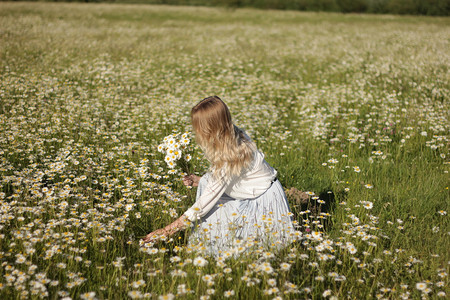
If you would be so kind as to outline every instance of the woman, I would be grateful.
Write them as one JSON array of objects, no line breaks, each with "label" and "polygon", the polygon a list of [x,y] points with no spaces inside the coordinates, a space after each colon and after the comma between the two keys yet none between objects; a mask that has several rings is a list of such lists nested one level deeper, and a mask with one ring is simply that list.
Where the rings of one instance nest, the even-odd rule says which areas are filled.
[{"label": "woman", "polygon": [[282,187],[276,176],[277,172],[264,160],[264,156],[246,134],[232,123],[231,115],[227,106],[218,96],[212,96],[204,99],[191,109],[191,120],[197,141],[211,165],[210,171],[201,177],[190,175],[183,177],[184,185],[198,186],[196,201],[182,216],[169,225],[150,233],[144,238],[144,242],[149,242],[162,235],[169,236],[194,224],[194,228],[189,240],[192,247],[197,247],[211,254],[220,254],[226,251],[236,250],[241,251],[255,244],[269,246],[280,245],[293,240],[294,231],[288,203]]}]

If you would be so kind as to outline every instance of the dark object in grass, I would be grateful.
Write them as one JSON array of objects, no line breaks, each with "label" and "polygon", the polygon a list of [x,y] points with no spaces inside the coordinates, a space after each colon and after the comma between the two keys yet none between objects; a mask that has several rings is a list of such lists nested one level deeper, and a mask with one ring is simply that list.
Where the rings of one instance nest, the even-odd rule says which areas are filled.
[{"label": "dark object in grass", "polygon": [[299,205],[304,204],[308,204],[310,197],[306,192],[301,191],[294,187],[291,188],[286,190],[286,196],[291,199],[295,201],[295,204]]},{"label": "dark object in grass", "polygon": [[[311,217],[315,218],[319,218],[323,220],[322,224],[324,228],[329,228],[331,225],[329,220],[327,217],[329,213],[334,205],[335,201],[335,196],[333,192],[329,191],[324,191],[319,194],[318,198],[306,192],[301,191],[294,187],[285,190],[286,195],[291,203],[292,213],[294,214],[293,218],[303,225],[303,219],[306,218],[307,219]],[[308,214],[302,214],[302,212],[306,212],[307,210]],[[322,202],[320,203],[320,199]]]}]

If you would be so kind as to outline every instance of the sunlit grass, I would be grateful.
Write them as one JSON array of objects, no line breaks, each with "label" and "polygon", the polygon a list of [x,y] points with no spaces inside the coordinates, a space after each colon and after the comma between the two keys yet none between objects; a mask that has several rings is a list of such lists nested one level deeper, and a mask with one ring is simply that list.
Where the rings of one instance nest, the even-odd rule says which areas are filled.
[{"label": "sunlit grass", "polygon": [[[444,298],[448,295],[449,237],[449,140],[449,18],[406,17],[220,9],[188,7],[95,4],[0,3],[0,261],[0,298],[140,298],[181,298],[294,299],[331,297],[357,299]],[[171,175],[157,146],[168,133],[189,131],[189,108],[208,95],[218,95],[228,103],[237,125],[245,128],[278,172],[282,186],[308,192],[309,202],[289,198],[298,226],[299,241],[276,253],[255,250],[240,256],[210,258],[188,245],[189,232],[176,235],[172,240],[145,248],[139,247],[139,239],[150,231],[170,223],[193,203],[195,192],[183,186],[179,175]],[[208,167],[197,148],[190,163],[199,175]]]}]

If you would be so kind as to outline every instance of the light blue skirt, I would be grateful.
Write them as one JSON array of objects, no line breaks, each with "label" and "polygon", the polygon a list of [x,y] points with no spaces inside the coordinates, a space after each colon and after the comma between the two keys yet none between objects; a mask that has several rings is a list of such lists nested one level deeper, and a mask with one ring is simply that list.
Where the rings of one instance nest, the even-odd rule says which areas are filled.
[{"label": "light blue skirt", "polygon": [[[220,256],[234,256],[245,252],[250,253],[261,251],[268,251],[281,248],[295,240],[295,233],[288,201],[279,180],[275,180],[267,191],[259,197],[252,199],[236,200],[224,194],[208,214],[194,224],[189,240],[189,249],[202,252],[209,255]],[[197,198],[201,195],[205,188],[209,177],[208,172],[200,180],[197,192]]]}]

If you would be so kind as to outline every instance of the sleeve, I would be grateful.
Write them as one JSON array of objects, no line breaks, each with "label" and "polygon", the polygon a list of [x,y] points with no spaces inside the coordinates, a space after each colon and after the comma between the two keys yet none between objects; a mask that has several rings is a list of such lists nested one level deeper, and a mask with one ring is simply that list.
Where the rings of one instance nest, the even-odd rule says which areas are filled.
[{"label": "sleeve", "polygon": [[183,214],[192,222],[198,220],[202,217],[206,215],[213,207],[224,193],[228,185],[226,181],[222,178],[217,179],[212,176],[209,176],[204,189],[197,198],[193,206],[192,206]]}]

